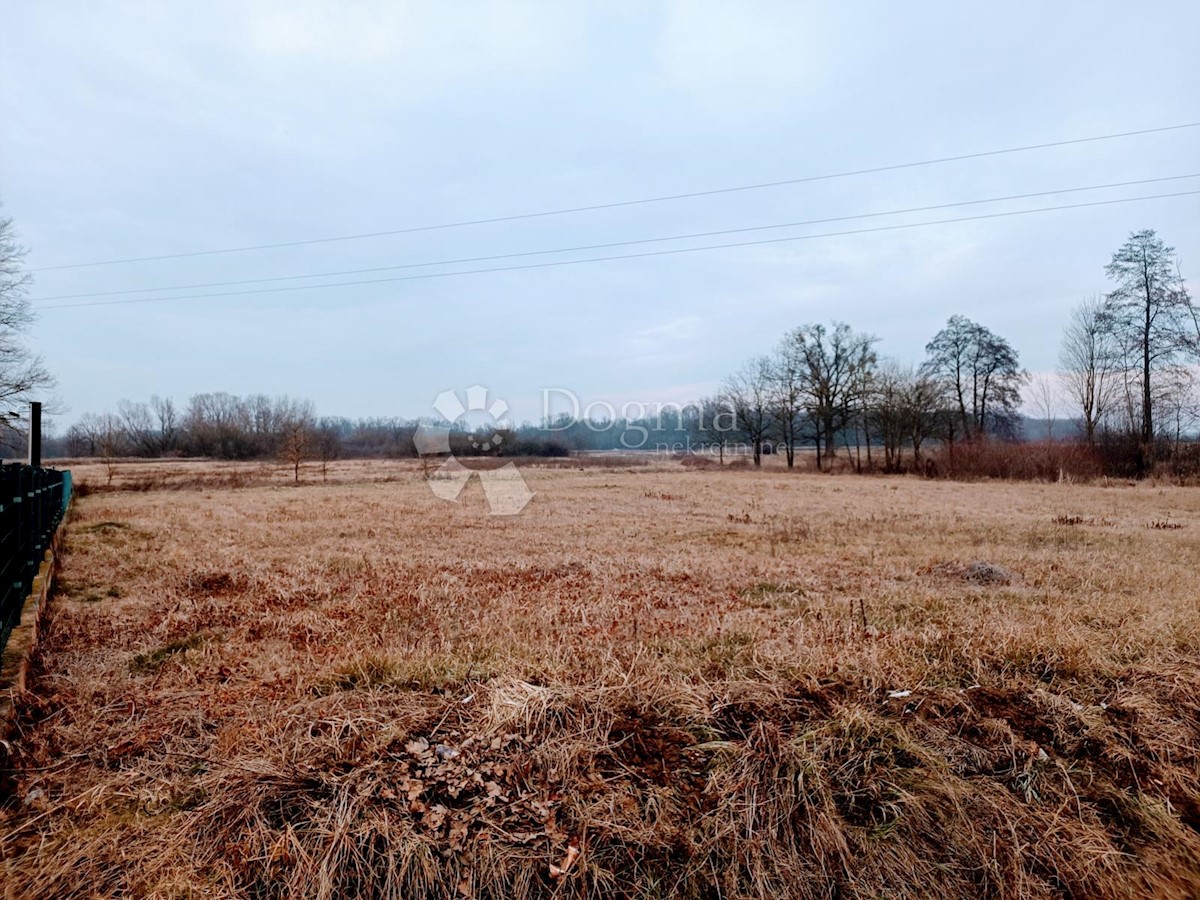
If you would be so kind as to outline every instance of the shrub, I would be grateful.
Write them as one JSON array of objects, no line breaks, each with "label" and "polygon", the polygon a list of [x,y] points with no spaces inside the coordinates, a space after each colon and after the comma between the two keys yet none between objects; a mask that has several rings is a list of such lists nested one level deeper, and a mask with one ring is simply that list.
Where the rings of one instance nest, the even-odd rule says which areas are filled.
[{"label": "shrub", "polygon": [[1052,481],[1065,480],[1087,480],[1107,474],[1103,458],[1096,450],[1083,444],[1051,441],[1028,443],[992,441],[975,441],[941,446],[928,455],[926,471],[930,476],[967,480],[981,478]]}]

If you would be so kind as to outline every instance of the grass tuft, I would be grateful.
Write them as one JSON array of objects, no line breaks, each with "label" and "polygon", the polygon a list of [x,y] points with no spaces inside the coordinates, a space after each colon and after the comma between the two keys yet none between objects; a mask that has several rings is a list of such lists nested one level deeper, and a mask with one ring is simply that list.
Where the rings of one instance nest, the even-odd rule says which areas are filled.
[{"label": "grass tuft", "polygon": [[213,639],[213,635],[199,632],[170,642],[153,650],[137,654],[129,663],[130,671],[136,674],[145,674],[157,672],[167,661],[179,655],[186,655],[189,651],[197,649]]}]

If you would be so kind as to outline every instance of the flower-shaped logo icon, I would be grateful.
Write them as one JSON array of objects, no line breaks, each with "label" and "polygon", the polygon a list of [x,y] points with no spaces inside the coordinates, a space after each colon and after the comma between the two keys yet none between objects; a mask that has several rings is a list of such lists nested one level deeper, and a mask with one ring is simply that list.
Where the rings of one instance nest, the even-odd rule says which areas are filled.
[{"label": "flower-shaped logo icon", "polygon": [[[429,477],[429,484],[434,496],[456,503],[474,473],[479,476],[491,515],[514,515],[522,511],[533,496],[516,466],[510,462],[500,468],[474,471],[463,466],[453,455],[450,440],[451,427],[421,423],[413,438],[418,453],[421,457],[447,455],[446,461]],[[503,400],[494,399],[489,406],[486,387],[476,385],[467,389],[465,406],[456,392],[449,390],[441,392],[434,401],[433,408],[452,425],[473,415],[490,419],[493,425],[490,436],[479,430],[472,432],[468,439],[472,447],[481,452],[488,452],[499,448],[504,437],[496,427],[509,408]]]}]

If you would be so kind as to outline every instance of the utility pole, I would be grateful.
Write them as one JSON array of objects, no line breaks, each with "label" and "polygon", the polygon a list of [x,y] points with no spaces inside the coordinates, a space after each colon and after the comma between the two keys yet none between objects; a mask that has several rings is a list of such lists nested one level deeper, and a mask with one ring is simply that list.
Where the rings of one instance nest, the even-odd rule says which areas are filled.
[{"label": "utility pole", "polygon": [[33,401],[30,405],[30,423],[28,439],[28,465],[41,467],[41,418],[42,406],[41,402]]}]

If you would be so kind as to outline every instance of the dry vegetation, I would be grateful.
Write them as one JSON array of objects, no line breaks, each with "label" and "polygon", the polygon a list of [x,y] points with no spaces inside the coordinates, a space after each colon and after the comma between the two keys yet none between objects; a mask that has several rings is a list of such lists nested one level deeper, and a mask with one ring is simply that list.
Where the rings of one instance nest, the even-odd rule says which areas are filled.
[{"label": "dry vegetation", "polygon": [[[524,470],[538,497],[520,517],[488,518],[477,483],[457,506],[434,499],[413,462],[336,464],[327,484],[285,485],[288,474],[265,466],[122,465],[112,485],[76,502],[40,672],[11,745],[0,820],[0,867],[7,896],[302,897],[1193,897],[1200,894],[1200,622],[1194,573],[1200,568],[1200,494],[1189,488],[950,482],[714,470],[671,462],[619,467],[561,465]],[[80,467],[76,478],[105,486],[104,467]]]}]

